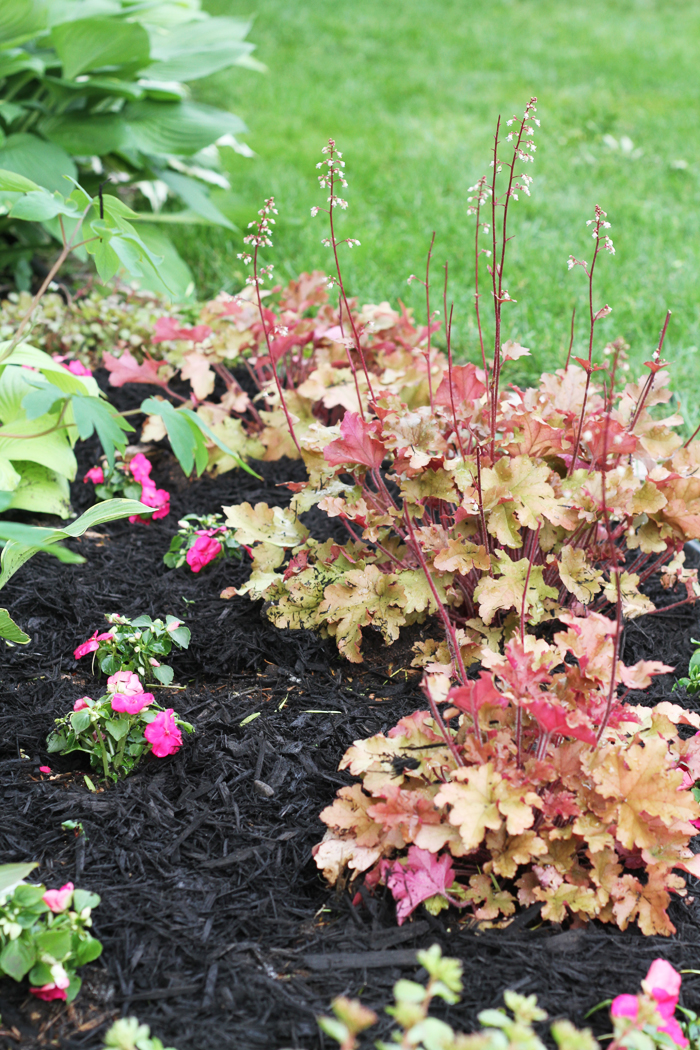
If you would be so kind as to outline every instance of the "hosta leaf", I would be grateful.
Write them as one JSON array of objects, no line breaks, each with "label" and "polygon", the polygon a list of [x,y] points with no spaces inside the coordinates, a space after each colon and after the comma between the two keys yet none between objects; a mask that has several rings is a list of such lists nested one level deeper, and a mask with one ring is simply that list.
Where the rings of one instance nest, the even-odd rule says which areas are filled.
[{"label": "hosta leaf", "polygon": [[113,66],[139,68],[148,63],[150,52],[150,44],[148,34],[144,27],[135,22],[118,21],[114,19],[94,17],[63,23],[54,27],[51,36],[51,41],[63,65],[63,75],[70,79],[86,71]]},{"label": "hosta leaf", "polygon": [[163,103],[150,100],[129,104],[124,111],[124,119],[129,123],[134,147],[148,154],[164,154],[191,155],[214,142],[227,132],[236,135],[247,130],[245,124],[233,114],[202,104],[190,102]]},{"label": "hosta leaf", "polygon": [[[12,619],[6,609],[0,607],[0,637],[14,644],[26,644],[31,640]],[[0,897],[2,895],[0,890]]]},{"label": "hosta leaf", "polygon": [[77,168],[68,153],[56,144],[45,141],[29,133],[10,135],[0,147],[0,168],[21,175],[35,183],[34,190],[42,187],[51,192],[63,192],[66,187],[65,175],[77,178]]},{"label": "hosta leaf", "polygon": [[9,424],[0,427],[0,457],[27,460],[42,464],[71,480],[75,477],[77,463],[65,430],[57,430],[47,434],[41,433],[55,426],[58,418],[55,413],[32,420],[18,419]]},{"label": "hosta leaf", "polygon": [[107,113],[83,114],[79,117],[69,113],[52,115],[39,122],[39,129],[50,141],[73,155],[102,155],[128,148],[130,144],[130,135],[128,127],[120,115]]},{"label": "hosta leaf", "polygon": [[13,509],[22,509],[44,514],[54,514],[65,519],[71,515],[70,492],[69,485],[66,478],[40,463],[17,461],[13,464],[20,472],[20,480],[12,495],[9,507]]},{"label": "hosta leaf", "polygon": [[[14,534],[22,536],[22,542],[12,538],[3,549],[0,558],[0,589],[15,572],[36,552],[44,547],[52,547],[61,540],[80,536],[87,530],[96,525],[135,514],[146,515],[152,513],[152,509],[134,500],[112,499],[100,503],[91,508],[74,521],[60,529],[38,528],[0,521],[0,537]],[[76,559],[72,552],[63,551]]]},{"label": "hosta leaf", "polygon": [[33,37],[47,26],[47,5],[45,0],[4,0],[0,6],[0,48],[5,49],[16,46]]},{"label": "hosta leaf", "polygon": [[215,224],[220,225],[232,230],[236,228],[211,201],[202,183],[188,176],[166,169],[159,172],[159,178],[170,187],[192,211]]}]

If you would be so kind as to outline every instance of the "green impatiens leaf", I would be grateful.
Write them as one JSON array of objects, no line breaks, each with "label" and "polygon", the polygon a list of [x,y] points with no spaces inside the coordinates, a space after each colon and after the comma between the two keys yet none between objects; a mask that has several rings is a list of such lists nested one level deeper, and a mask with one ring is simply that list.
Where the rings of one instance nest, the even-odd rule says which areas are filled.
[{"label": "green impatiens leaf", "polygon": [[36,957],[36,952],[32,944],[20,937],[8,942],[0,953],[0,970],[17,981],[21,980],[27,974],[34,964]]}]

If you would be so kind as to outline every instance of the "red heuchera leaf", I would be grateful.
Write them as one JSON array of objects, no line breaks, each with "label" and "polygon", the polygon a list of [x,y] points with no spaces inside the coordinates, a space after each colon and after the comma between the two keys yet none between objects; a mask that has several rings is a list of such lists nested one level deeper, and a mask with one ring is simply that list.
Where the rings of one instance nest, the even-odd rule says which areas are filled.
[{"label": "red heuchera leaf", "polygon": [[436,895],[448,896],[448,890],[455,879],[451,858],[448,853],[440,856],[412,845],[408,850],[408,859],[405,865],[397,861],[387,871],[386,882],[397,903],[397,922],[400,926],[424,900]]},{"label": "red heuchera leaf", "polygon": [[336,466],[352,463],[362,464],[372,469],[380,468],[385,454],[384,446],[373,435],[379,424],[367,424],[358,413],[347,411],[340,425],[342,437],[330,443],[324,450],[324,456],[329,465]]},{"label": "red heuchera leaf", "polygon": [[303,549],[291,558],[283,576],[285,581],[291,577],[296,575],[308,567],[309,552]]},{"label": "red heuchera leaf", "polygon": [[160,363],[146,357],[141,365],[129,351],[125,349],[120,357],[116,358],[107,351],[103,352],[103,360],[105,367],[110,373],[110,385],[119,387],[127,383],[143,383],[161,386],[165,386],[167,381],[158,376],[158,371]]},{"label": "red heuchera leaf", "polygon": [[[452,371],[452,396],[454,400],[455,410],[461,415],[466,407],[473,408],[473,402],[481,397],[485,392],[486,388],[479,375],[484,375],[471,363],[461,366],[453,366]],[[452,403],[449,375],[445,375],[442,380],[434,396],[435,403],[451,409]]]},{"label": "red heuchera leaf", "polygon": [[155,344],[166,341],[179,340],[187,340],[197,343],[201,343],[212,334],[212,330],[209,326],[204,324],[189,328],[182,328],[177,319],[170,317],[159,317],[156,322],[154,333],[151,338],[151,342]]},{"label": "red heuchera leaf", "polygon": [[508,707],[508,700],[500,694],[493,684],[493,676],[489,673],[481,671],[479,679],[470,681],[465,685],[452,688],[448,693],[447,700],[460,710],[469,713],[478,712],[486,703],[503,707]]},{"label": "red heuchera leaf", "polygon": [[549,737],[556,735],[576,738],[592,745],[596,744],[596,736],[590,727],[583,725],[570,725],[568,720],[572,715],[576,716],[577,712],[569,712],[558,705],[542,700],[534,700],[527,703],[526,710],[534,717],[545,734]]}]

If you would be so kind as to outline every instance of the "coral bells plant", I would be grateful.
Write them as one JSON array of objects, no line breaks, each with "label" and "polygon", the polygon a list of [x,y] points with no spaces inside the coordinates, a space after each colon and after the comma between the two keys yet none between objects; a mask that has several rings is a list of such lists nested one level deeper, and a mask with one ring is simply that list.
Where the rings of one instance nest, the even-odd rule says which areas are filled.
[{"label": "coral bells plant", "polygon": [[177,568],[186,563],[194,573],[198,572],[208,564],[227,557],[241,558],[241,547],[234,538],[232,531],[223,523],[223,516],[219,514],[203,515],[189,514],[178,522],[179,529],[171,541],[170,548],[163,558],[164,563],[171,568]]},{"label": "coral bells plant", "polygon": [[639,691],[669,667],[652,660],[627,666],[616,657],[616,623],[597,613],[580,618],[565,612],[551,643],[528,636],[509,640],[502,656],[486,649],[480,677],[451,688],[447,676],[430,676],[425,683],[430,709],[403,719],[389,732],[353,744],[340,765],[362,780],[340,791],[334,803],[320,814],[329,829],[315,852],[316,863],[333,883],[346,867],[371,887],[385,883],[397,900],[397,920],[401,923],[424,901],[433,913],[453,903],[486,923],[510,918],[518,906],[541,905],[541,918],[552,921],[600,919],[625,929],[634,920],[645,934],[669,934],[675,931],[666,911],[672,894],[685,895],[684,870],[700,876],[700,860],[688,848],[700,811],[685,769],[694,765],[700,736],[682,739],[677,725],[698,725],[700,718],[668,702],[651,709],[627,705],[617,694],[618,686]]},{"label": "coral bells plant", "polygon": [[[447,644],[422,647],[423,662],[443,664],[464,680],[466,667],[479,660],[484,643],[497,650],[524,625],[535,626],[564,612],[608,611],[620,601],[624,619],[654,610],[642,586],[658,572],[665,587],[683,585],[679,603],[697,599],[697,573],[684,567],[683,543],[700,535],[699,442],[679,437],[680,416],[656,411],[669,401],[667,362],[661,358],[668,317],[644,377],[627,382],[626,348],[620,340],[605,347],[602,364],[593,363],[596,326],[611,308],[595,304],[594,277],[601,253],[614,253],[605,213],[598,207],[591,221],[594,251],[591,263],[571,257],[571,268],[585,271],[589,302],[585,352],[527,389],[504,383],[508,363],[530,352],[503,335],[509,294],[504,284],[509,208],[520,192],[529,192],[531,177],[516,174],[517,166],[533,159],[534,99],[521,119],[511,120],[512,157],[501,161],[500,125],[495,140],[492,182],[477,185],[476,258],[488,250],[493,312],[494,350],[489,363],[478,312],[482,364],[453,365],[450,320],[446,329],[447,367],[434,369],[430,346],[431,313],[427,318],[427,346],[411,350],[424,363],[428,402],[409,404],[373,374],[342,281],[333,211],[346,205],[335,193],[343,172],[332,142],[326,171],[331,237],[347,361],[359,409],[349,409],[337,425],[298,424],[280,374],[275,373],[292,435],[308,468],[309,482],[289,484],[294,494],[289,511],[281,514],[263,504],[224,508],[237,540],[253,550],[253,573],[241,592],[266,599],[269,617],[280,627],[310,627],[336,638],[339,649],[352,661],[359,661],[363,628],[372,626],[393,642],[402,626],[439,614]],[[297,517],[315,505],[347,527],[348,542],[320,544],[307,534]],[[269,243],[260,232],[252,262],[254,282],[259,281],[258,252]],[[490,249],[480,248],[479,236],[489,231]],[[261,302],[261,323],[271,340]],[[425,282],[429,312],[429,266]],[[488,206],[491,222],[481,221]]]},{"label": "coral bells plant", "polygon": [[101,955],[102,944],[90,935],[92,909],[100,903],[99,895],[74,887],[70,881],[59,889],[47,890],[45,886],[29,884],[23,880],[37,867],[36,863],[0,865],[0,973],[19,981],[28,976],[31,994],[45,1001],[58,1000],[72,1002],[80,990],[81,980],[75,970]]},{"label": "coral bells plant", "polygon": [[132,620],[115,613],[105,617],[111,625],[109,631],[98,634],[97,630],[90,638],[75,649],[74,654],[76,660],[93,653],[103,673],[113,676],[124,673],[134,672],[145,680],[153,678],[161,685],[170,685],[174,676],[174,670],[159,659],[169,655],[174,644],[179,649],[188,649],[191,633],[179,618],[167,614],[165,621],[144,615]]},{"label": "coral bells plant", "polygon": [[126,461],[116,458],[111,468],[104,457],[101,465],[94,466],[87,471],[83,479],[84,483],[91,482],[95,485],[95,493],[102,501],[121,495],[141,502],[155,509],[148,519],[136,515],[128,517],[131,523],[138,522],[146,524],[151,520],[156,520],[166,517],[170,510],[170,495],[168,491],[158,488],[150,476],[152,464],[143,453],[138,453]]},{"label": "coral bells plant", "polygon": [[56,721],[57,728],[47,737],[48,752],[66,754],[76,750],[86,752],[90,757],[91,765],[109,779],[116,780],[129,774],[145,754],[151,752],[158,758],[163,758],[178,751],[182,744],[182,730],[190,734],[195,729],[171,709],[163,710],[158,706],[152,693],[144,691],[139,677],[131,671],[121,671],[110,676],[107,682],[107,693],[97,700],[85,695],[75,701],[72,712]]}]

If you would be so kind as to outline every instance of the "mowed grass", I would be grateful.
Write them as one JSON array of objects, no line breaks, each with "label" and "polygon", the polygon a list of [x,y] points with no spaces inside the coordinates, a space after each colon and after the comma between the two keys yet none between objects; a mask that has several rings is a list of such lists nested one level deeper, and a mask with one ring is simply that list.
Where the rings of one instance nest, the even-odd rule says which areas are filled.
[{"label": "mowed grass", "polygon": [[[449,260],[450,298],[455,304],[454,346],[462,358],[478,359],[474,309],[473,220],[466,215],[468,187],[488,170],[496,117],[521,113],[530,95],[537,95],[540,120],[532,195],[513,204],[505,286],[518,303],[504,307],[506,334],[532,349],[529,372],[558,366],[567,348],[572,307],[578,307],[575,352],[587,347],[585,274],[566,270],[569,253],[591,261],[593,243],[585,223],[598,203],[607,211],[617,255],[600,259],[595,301],[612,305],[612,315],[597,326],[597,348],[621,334],[631,345],[634,364],[650,358],[667,308],[674,311],[664,351],[673,364],[674,385],[693,424],[700,417],[698,351],[700,344],[700,184],[700,64],[697,60],[700,7],[694,0],[393,0],[256,0],[251,38],[270,71],[263,75],[236,68],[197,85],[199,99],[229,108],[247,120],[252,160],[225,151],[234,192],[220,201],[242,230],[266,196],[275,195],[279,210],[274,247],[265,254],[280,281],[331,264],[330,252],[319,244],[326,232],[323,215],[310,218],[310,206],[324,202],[315,167],[328,136],[335,137],[347,163],[349,208],[339,221],[340,235],[360,238],[361,247],[342,253],[347,288],[363,302],[401,299],[424,317],[424,291],[406,277],[423,272],[431,233],[435,231],[433,305],[441,308],[442,265]],[[181,231],[179,245],[196,273],[200,294],[239,288],[241,236],[208,227]],[[207,0],[211,13],[250,15],[250,0]],[[519,361],[509,376],[520,381],[526,374]],[[481,308],[488,317],[490,302],[484,294]]]}]

